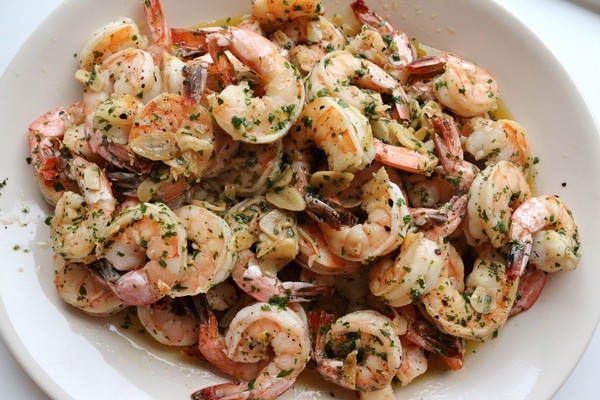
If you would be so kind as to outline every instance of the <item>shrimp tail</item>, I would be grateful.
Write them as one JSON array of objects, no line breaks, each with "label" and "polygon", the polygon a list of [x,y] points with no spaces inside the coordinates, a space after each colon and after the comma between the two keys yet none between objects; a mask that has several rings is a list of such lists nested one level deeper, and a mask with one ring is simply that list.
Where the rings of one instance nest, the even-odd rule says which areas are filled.
[{"label": "shrimp tail", "polygon": [[506,273],[506,276],[509,281],[514,281],[522,275],[528,263],[532,247],[532,243],[528,242],[524,243],[513,242],[508,252],[507,259],[508,265]]},{"label": "shrimp tail", "polygon": [[194,400],[217,400],[240,399],[245,397],[240,395],[243,389],[242,387],[247,383],[239,381],[237,382],[229,382],[208,387],[199,390],[191,394],[191,399]]}]

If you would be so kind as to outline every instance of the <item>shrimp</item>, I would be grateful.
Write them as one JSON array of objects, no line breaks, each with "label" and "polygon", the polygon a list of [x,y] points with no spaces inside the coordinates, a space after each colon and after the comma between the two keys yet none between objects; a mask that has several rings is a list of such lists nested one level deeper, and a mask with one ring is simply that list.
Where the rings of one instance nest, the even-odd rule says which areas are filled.
[{"label": "shrimp", "polygon": [[517,297],[509,315],[509,318],[527,310],[533,306],[541,294],[546,284],[548,273],[538,269],[529,264],[519,278],[519,284],[517,292]]},{"label": "shrimp", "polygon": [[252,365],[265,360],[270,360],[251,381],[242,381],[220,384],[202,389],[192,394],[192,399],[224,399],[228,398],[245,399],[275,399],[291,387],[300,373],[304,370],[310,358],[311,348],[310,334],[306,314],[300,306],[294,304],[282,305],[274,305],[262,302],[256,302],[239,310],[229,325],[225,338],[227,357],[235,362]]},{"label": "shrimp", "polygon": [[383,102],[382,94],[390,97],[396,111],[401,119],[407,119],[411,116],[408,106],[408,100],[400,83],[381,68],[370,61],[360,58],[345,50],[340,50],[325,54],[313,68],[306,78],[306,84],[307,102],[317,97],[330,96],[339,98],[358,109],[367,116],[376,119],[384,115],[390,107]]},{"label": "shrimp", "polygon": [[375,157],[371,127],[367,118],[356,108],[339,99],[331,97],[318,97],[306,103],[299,118],[299,122],[290,133],[291,139],[295,146],[295,150],[301,151],[311,144],[324,151],[327,157],[329,169],[333,171],[352,172],[363,169],[372,162]]},{"label": "shrimp", "polygon": [[276,276],[271,276],[265,272],[255,254],[249,250],[244,250],[239,253],[238,260],[233,269],[232,274],[233,279],[239,287],[256,300],[266,302],[273,301],[277,299],[284,299],[291,302],[302,302],[317,298],[331,297],[333,290],[330,286],[320,285],[304,282],[282,281]]},{"label": "shrimp", "polygon": [[116,206],[116,200],[113,194],[110,183],[104,173],[97,165],[77,156],[70,160],[65,160],[64,170],[69,178],[76,181],[82,194],[69,191],[65,191],[57,203],[50,225],[52,245],[55,252],[67,261],[88,263],[93,260],[96,247],[103,237]]},{"label": "shrimp", "polygon": [[96,252],[97,256],[106,259],[117,271],[127,271],[112,283],[114,292],[129,305],[144,305],[153,303],[164,296],[179,297],[194,293],[197,289],[198,281],[195,285],[183,286],[183,280],[187,284],[191,283],[187,279],[187,237],[185,227],[172,210],[162,203],[142,203],[125,208],[114,217]]},{"label": "shrimp", "polygon": [[292,39],[288,37],[286,29],[283,38],[278,38],[283,31],[276,31],[273,36],[275,42],[285,40],[284,48],[287,48],[291,42],[292,47],[287,51],[287,55],[290,60],[302,74],[307,74],[322,56],[332,51],[343,50],[347,43],[347,39],[338,26],[328,18],[321,15],[316,18],[307,19],[303,18],[293,22],[291,25],[298,31],[297,38]]},{"label": "shrimp", "polygon": [[363,393],[383,390],[390,385],[401,366],[402,358],[402,347],[393,323],[391,319],[374,310],[359,310],[344,315],[333,321],[333,315],[325,312],[309,314],[309,320],[312,332],[315,337],[314,342],[313,357],[317,364],[317,369],[322,377],[343,387]]},{"label": "shrimp", "polygon": [[463,133],[466,137],[464,146],[466,151],[473,156],[475,160],[485,160],[485,166],[497,163],[500,160],[505,160],[521,167],[527,176],[527,171],[533,166],[534,160],[527,130],[520,124],[515,121],[506,119],[493,120],[479,117],[475,117],[468,120],[463,126]]},{"label": "shrimp", "polygon": [[487,113],[496,107],[499,94],[498,84],[494,77],[486,70],[467,60],[451,54],[435,54],[420,58],[405,66],[411,74],[420,75],[438,73],[431,83],[435,97],[445,107],[462,117],[472,117]]},{"label": "shrimp", "polygon": [[[407,34],[396,29],[376,12],[369,9],[363,0],[357,0],[350,5],[357,20],[371,31],[377,32],[380,36],[374,38],[363,29],[359,35],[358,46],[359,54],[364,54],[368,60],[382,60],[376,63],[382,67],[397,79],[403,86],[408,80],[410,74],[406,70],[406,66],[415,60],[417,56],[416,50]],[[362,35],[366,36],[366,43],[362,43]],[[373,40],[379,42],[379,46],[373,46]],[[372,57],[374,52],[377,57]]]},{"label": "shrimp", "polygon": [[227,27],[227,29],[214,27],[191,32],[187,35],[181,35],[181,41],[176,41],[176,45],[209,49],[215,63],[218,63],[218,54],[228,50],[244,64],[254,71],[259,83],[259,88],[264,94],[260,97],[254,97],[254,87],[246,80],[226,86],[220,93],[211,93],[206,96],[209,106],[216,121],[220,127],[235,139],[250,143],[272,143],[284,136],[297,120],[305,101],[305,91],[301,76],[292,64],[282,55],[270,40],[246,28]]},{"label": "shrimp", "polygon": [[185,277],[181,279],[180,286],[196,287],[191,294],[205,293],[212,287],[222,282],[228,278],[236,260],[236,256],[233,251],[232,233],[230,228],[223,218],[204,208],[196,205],[186,205],[174,210],[175,215],[181,220],[185,227],[189,244],[190,253],[187,258],[188,265],[185,271]]},{"label": "shrimp", "polygon": [[141,33],[135,22],[129,18],[120,18],[111,22],[92,33],[85,43],[79,54],[79,64],[80,68],[90,71],[92,65],[101,63],[106,59],[122,50],[129,48],[145,49],[148,45],[146,38]]},{"label": "shrimp", "polygon": [[128,94],[109,97],[95,108],[92,115],[93,122],[93,135],[88,138],[88,143],[93,147],[95,152],[112,165],[130,170],[141,174],[149,172],[153,162],[131,153],[127,147],[130,131],[137,116],[143,107],[143,102],[136,97]]},{"label": "shrimp", "polygon": [[284,0],[254,0],[252,3],[252,16],[264,26],[272,26],[284,22],[288,22],[300,18],[316,18],[323,14],[323,7],[320,0],[294,0],[290,1]]},{"label": "shrimp", "polygon": [[188,297],[171,298],[167,296],[151,304],[145,305],[139,305],[136,307],[138,319],[146,331],[159,343],[171,346],[192,346],[198,342],[199,334],[199,324],[196,318],[193,314],[190,309],[193,305],[188,306],[184,303],[191,301]]},{"label": "shrimp", "polygon": [[194,297],[195,310],[198,314],[199,320],[199,331],[197,348],[202,357],[212,365],[222,371],[242,381],[250,381],[259,375],[260,371],[266,366],[269,360],[262,360],[255,363],[248,363],[235,361],[228,357],[227,344],[224,337],[219,330],[219,322],[213,311],[209,308],[208,299],[203,295]]},{"label": "shrimp", "polygon": [[346,260],[332,252],[327,243],[322,232],[316,224],[309,222],[307,223],[298,223],[299,243],[299,252],[296,261],[306,269],[322,275],[337,275],[353,273],[359,271],[362,266],[360,262]]},{"label": "shrimp", "polygon": [[396,375],[402,386],[406,386],[419,376],[425,373],[428,368],[428,359],[423,349],[411,342],[405,339],[401,335],[400,340],[402,347],[403,354],[402,355],[402,364]]},{"label": "shrimp", "polygon": [[506,322],[515,300],[518,288],[518,279],[511,281],[506,276],[506,263],[503,257],[488,244],[479,250],[479,255],[474,263],[472,271],[466,278],[464,293],[457,289],[453,282],[452,271],[448,268],[442,273],[436,286],[422,298],[422,309],[431,317],[431,321],[445,332],[458,337],[474,340],[484,340],[495,334]]},{"label": "shrimp", "polygon": [[408,232],[402,244],[398,255],[394,257],[390,256],[380,259],[372,266],[369,276],[369,286],[371,293],[382,298],[384,302],[393,307],[400,307],[419,301],[423,295],[434,289],[445,262],[444,254],[447,236],[455,230],[462,221],[466,213],[467,202],[465,196],[453,198],[441,211],[448,216],[448,222],[441,226],[436,226],[430,230],[422,229],[416,232]]},{"label": "shrimp", "polygon": [[506,244],[510,238],[509,233],[512,212],[531,195],[530,188],[521,169],[508,161],[500,161],[495,164],[487,167],[477,174],[468,192],[467,231],[467,237],[470,244],[475,245],[490,242],[495,248],[499,248]]},{"label": "shrimp", "polygon": [[182,176],[193,179],[200,178],[212,159],[214,150],[214,136],[211,116],[208,110],[199,104],[192,106],[186,106],[181,95],[170,93],[162,93],[157,96],[147,103],[134,121],[129,133],[129,140],[128,147],[133,153],[151,160],[162,162],[171,167],[171,172],[174,177]]},{"label": "shrimp", "polygon": [[465,160],[460,138],[460,134],[452,117],[448,116],[434,116],[430,119],[435,131],[434,141],[441,164],[446,174],[446,178],[455,186],[455,190],[460,194],[467,192],[471,186],[479,170],[475,165]]},{"label": "shrimp", "polygon": [[55,254],[53,258],[54,262],[54,282],[57,293],[64,302],[79,309],[87,314],[95,316],[107,316],[114,315],[127,307],[124,303],[110,288],[107,284],[83,263],[75,262],[67,262],[61,257]]},{"label": "shrimp", "polygon": [[562,270],[568,271],[576,268],[581,257],[581,246],[578,229],[571,211],[563,201],[555,196],[549,195],[543,195],[536,197],[532,197],[523,202],[512,214],[509,233],[511,248],[509,254],[509,268],[507,272],[508,278],[512,280],[521,275],[529,261],[538,269],[547,272],[554,272]]},{"label": "shrimp", "polygon": [[[67,107],[57,107],[50,110],[39,117],[30,124],[28,130],[28,141],[31,159],[31,163],[36,173],[41,174],[45,181],[52,181],[59,173],[57,166],[57,160],[61,155],[61,148],[65,134],[71,129],[75,129],[78,126],[83,123],[83,106],[80,102],[76,102]],[[88,154],[90,152],[81,152]]]},{"label": "shrimp", "polygon": [[362,188],[362,202],[361,206],[368,216],[366,221],[352,226],[342,226],[338,230],[326,223],[320,224],[324,237],[330,248],[334,253],[343,258],[352,261],[370,262],[397,249],[403,242],[410,224],[410,214],[403,194],[399,187],[391,181],[386,171],[382,166]]}]

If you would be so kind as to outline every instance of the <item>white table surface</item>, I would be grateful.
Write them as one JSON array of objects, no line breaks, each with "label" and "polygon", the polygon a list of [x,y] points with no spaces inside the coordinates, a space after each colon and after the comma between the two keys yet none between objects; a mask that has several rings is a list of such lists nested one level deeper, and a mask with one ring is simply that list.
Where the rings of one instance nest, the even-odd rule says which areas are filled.
[{"label": "white table surface", "polygon": [[[595,116],[596,120],[600,122],[600,72],[597,68],[600,64],[600,0],[498,0],[502,4],[530,27],[548,46],[561,61],[583,94]],[[10,60],[33,30],[62,0],[0,0],[0,39],[2,43],[0,54],[0,75],[3,73]],[[555,395],[554,400],[578,399],[600,399],[600,385],[597,380],[600,355],[600,328],[595,334],[586,352],[577,367],[559,392]],[[13,399],[48,400],[48,396],[32,381],[19,365],[0,338],[0,399]]]}]

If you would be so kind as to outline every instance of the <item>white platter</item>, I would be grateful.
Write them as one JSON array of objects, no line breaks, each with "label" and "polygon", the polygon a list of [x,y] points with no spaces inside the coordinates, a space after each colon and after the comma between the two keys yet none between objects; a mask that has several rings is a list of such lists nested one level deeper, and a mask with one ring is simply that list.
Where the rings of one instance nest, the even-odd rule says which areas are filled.
[{"label": "white platter", "polygon": [[[502,97],[515,116],[531,133],[536,154],[540,155],[538,191],[558,195],[570,205],[580,226],[584,256],[577,271],[552,276],[542,296],[533,309],[511,320],[496,339],[478,347],[476,353],[469,355],[462,371],[432,375],[398,391],[398,398],[499,398],[550,398],[575,366],[593,333],[600,315],[600,310],[595,301],[595,283],[600,277],[593,239],[593,229],[600,221],[596,205],[600,197],[598,154],[600,149],[596,128],[580,96],[556,60],[525,27],[494,3],[475,1],[390,1],[385,8],[378,2],[368,3],[393,19],[396,25],[425,43],[463,55],[492,70],[501,84]],[[78,85],[72,78],[75,68],[74,56],[90,32],[119,16],[130,16],[143,23],[140,0],[103,1],[79,0],[65,2],[36,30],[8,67],[0,82],[0,119],[3,123],[4,146],[0,150],[0,182],[7,182],[0,190],[0,235],[2,262],[0,269],[0,328],[4,339],[23,367],[52,398],[63,399],[99,398],[184,399],[195,389],[226,378],[202,370],[197,364],[172,352],[161,351],[141,340],[131,340],[121,335],[117,324],[87,317],[63,304],[56,295],[52,282],[51,251],[48,247],[48,230],[43,221],[50,210],[41,200],[27,164],[26,128],[33,119],[52,107],[69,103],[78,97]],[[171,26],[186,26],[248,11],[250,0],[237,0],[217,3],[194,0],[162,0]],[[333,387],[302,380],[287,398],[311,398],[319,395],[303,389],[321,390],[321,397],[328,398]],[[346,9],[346,1],[325,1],[327,11]],[[347,393],[338,391],[335,398],[348,398]]]}]

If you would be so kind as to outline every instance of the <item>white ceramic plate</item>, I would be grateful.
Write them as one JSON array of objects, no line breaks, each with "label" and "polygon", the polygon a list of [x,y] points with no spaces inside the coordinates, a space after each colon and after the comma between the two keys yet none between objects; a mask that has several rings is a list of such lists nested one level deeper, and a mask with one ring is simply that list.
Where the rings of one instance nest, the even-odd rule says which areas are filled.
[{"label": "white ceramic plate", "polygon": [[[532,33],[495,3],[472,0],[449,2],[444,0],[368,2],[408,33],[425,43],[463,55],[492,70],[501,84],[503,100],[531,135],[535,151],[540,156],[538,191],[558,195],[570,205],[580,226],[584,256],[577,271],[552,275],[536,307],[508,322],[497,338],[477,347],[461,371],[431,374],[398,391],[398,398],[491,399],[550,399],[577,363],[593,333],[600,315],[596,299],[596,282],[600,281],[599,253],[593,245],[594,228],[600,224],[598,204],[600,197],[600,146],[594,122],[576,89],[556,60]],[[64,305],[55,293],[52,281],[52,264],[45,219],[51,210],[42,201],[25,160],[27,156],[26,132],[29,123],[48,109],[77,100],[79,86],[72,78],[76,67],[74,56],[89,33],[119,16],[130,16],[143,24],[140,0],[66,1],[32,35],[8,67],[0,82],[0,116],[4,138],[0,153],[0,235],[2,264],[0,268],[0,328],[4,339],[26,371],[54,399],[132,398],[139,399],[186,399],[193,390],[227,378],[204,369],[194,361],[160,349],[136,335],[127,335],[116,321],[91,318]],[[163,0],[165,11],[172,26],[185,26],[248,12],[251,0],[231,0],[219,2],[195,0]],[[307,374],[285,398],[329,398],[333,391],[338,399],[349,395]],[[328,12],[347,12],[347,1],[324,1]]]}]

